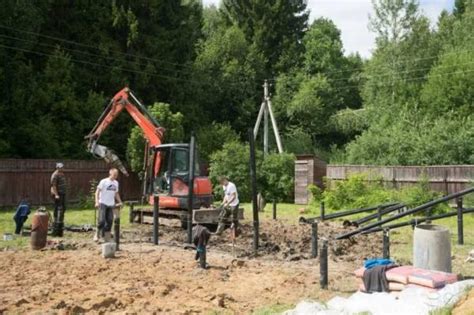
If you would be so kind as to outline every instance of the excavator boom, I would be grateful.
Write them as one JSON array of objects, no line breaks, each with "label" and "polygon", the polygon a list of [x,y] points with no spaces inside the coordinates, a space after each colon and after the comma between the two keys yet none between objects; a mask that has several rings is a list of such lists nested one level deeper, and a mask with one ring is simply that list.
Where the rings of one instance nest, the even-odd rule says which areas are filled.
[{"label": "excavator boom", "polygon": [[[125,109],[142,130],[144,135],[147,140],[150,147],[158,146],[162,143],[164,130],[159,124],[155,118],[151,116],[143,104],[138,99],[128,87],[125,87],[114,96],[109,103],[104,111],[99,118],[96,124],[89,134],[84,138],[88,139],[88,151],[98,157],[103,158],[106,162],[119,169],[123,174],[128,175],[127,171],[123,164],[118,157],[113,151],[106,147],[97,143],[101,135],[123,110]],[[160,165],[160,159],[158,156],[153,167],[155,174],[158,173]]]}]

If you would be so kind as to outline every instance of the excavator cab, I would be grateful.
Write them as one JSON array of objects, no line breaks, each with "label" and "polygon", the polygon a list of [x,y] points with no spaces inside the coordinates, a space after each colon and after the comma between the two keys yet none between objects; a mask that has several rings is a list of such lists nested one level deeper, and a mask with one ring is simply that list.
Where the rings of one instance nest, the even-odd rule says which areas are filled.
[{"label": "excavator cab", "polygon": [[[157,175],[153,181],[153,186],[150,192],[157,194],[181,194],[181,191],[174,191],[180,186],[181,182],[188,183],[189,179],[189,144],[164,144],[156,147],[152,149],[160,158],[161,167]],[[194,176],[196,177],[200,176],[199,163],[196,158],[196,162]]]},{"label": "excavator cab", "polygon": [[[160,208],[167,209],[187,209],[189,189],[188,187],[189,179],[189,144],[164,144],[151,148],[151,152],[154,160],[150,165],[156,165],[156,159],[160,159],[160,168],[158,173],[149,181],[150,185],[148,192],[149,195],[158,194],[160,197]],[[205,176],[201,176],[199,161],[195,156],[194,177],[194,189],[193,208],[198,209],[202,207],[209,207],[213,202],[212,189],[209,179]]]}]

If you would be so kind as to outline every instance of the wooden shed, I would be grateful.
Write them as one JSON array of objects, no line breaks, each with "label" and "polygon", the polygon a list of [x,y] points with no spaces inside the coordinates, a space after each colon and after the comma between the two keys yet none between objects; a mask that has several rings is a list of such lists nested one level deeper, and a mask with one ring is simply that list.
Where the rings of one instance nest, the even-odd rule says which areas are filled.
[{"label": "wooden shed", "polygon": [[326,176],[327,164],[326,162],[313,155],[297,155],[297,159],[295,162],[295,204],[305,205],[309,203],[311,197],[307,187],[311,184],[317,185],[318,187],[323,188],[323,178]]}]

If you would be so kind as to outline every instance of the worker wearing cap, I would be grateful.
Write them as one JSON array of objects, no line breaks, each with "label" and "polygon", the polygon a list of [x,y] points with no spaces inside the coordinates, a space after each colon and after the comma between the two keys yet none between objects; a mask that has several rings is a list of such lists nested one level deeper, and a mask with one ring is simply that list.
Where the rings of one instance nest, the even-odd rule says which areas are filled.
[{"label": "worker wearing cap", "polygon": [[234,228],[237,228],[238,222],[238,215],[239,201],[237,189],[235,184],[229,181],[227,177],[221,176],[219,179],[219,183],[223,186],[224,194],[224,198],[222,203],[220,207],[222,209],[219,218],[219,222],[216,234],[221,235],[225,227],[225,223],[228,218],[232,216],[232,223],[234,226]]},{"label": "worker wearing cap", "polygon": [[66,209],[65,203],[66,193],[66,178],[64,174],[64,164],[59,161],[56,165],[56,169],[53,173],[51,177],[51,195],[53,199],[54,203],[54,222],[52,234],[54,236],[63,236],[64,220],[64,216]]}]

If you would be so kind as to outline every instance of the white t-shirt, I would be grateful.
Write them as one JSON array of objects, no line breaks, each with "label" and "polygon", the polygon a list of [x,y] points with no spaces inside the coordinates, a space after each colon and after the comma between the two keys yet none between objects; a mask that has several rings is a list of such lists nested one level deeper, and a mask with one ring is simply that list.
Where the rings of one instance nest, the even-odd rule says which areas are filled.
[{"label": "white t-shirt", "polygon": [[237,206],[239,203],[238,194],[237,189],[234,183],[230,182],[227,182],[229,183],[225,186],[223,186],[224,192],[226,199],[226,200],[230,200],[232,198],[232,194],[235,193],[235,198],[229,205],[233,207]]},{"label": "white t-shirt", "polygon": [[115,194],[119,192],[119,184],[117,180],[112,180],[109,178],[103,178],[98,185],[97,189],[100,190],[99,195],[99,203],[104,204],[108,206],[114,206],[115,204]]}]

